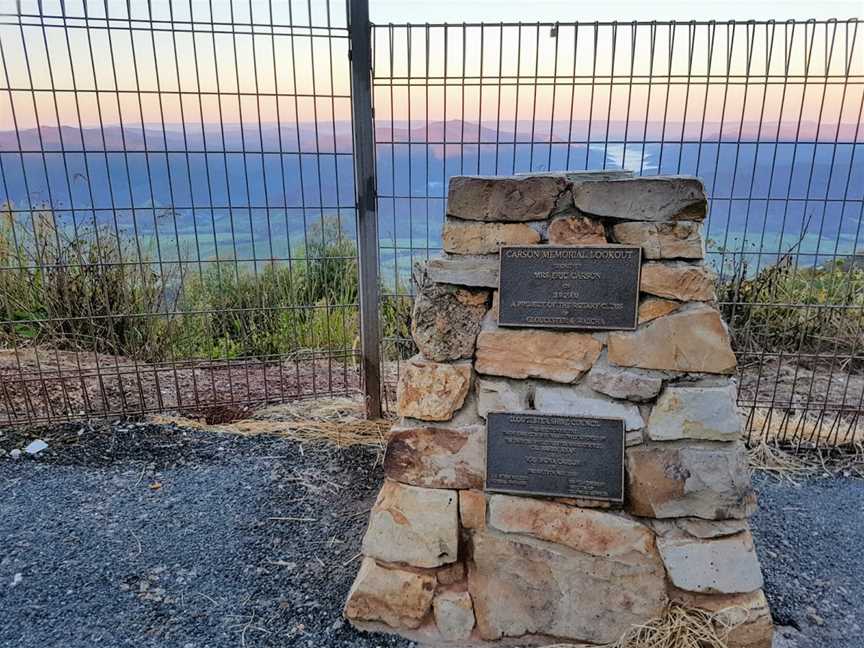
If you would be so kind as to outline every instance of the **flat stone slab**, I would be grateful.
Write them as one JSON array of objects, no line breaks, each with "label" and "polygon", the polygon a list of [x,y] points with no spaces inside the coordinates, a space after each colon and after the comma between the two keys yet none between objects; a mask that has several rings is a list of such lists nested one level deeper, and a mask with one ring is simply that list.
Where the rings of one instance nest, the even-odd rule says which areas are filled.
[{"label": "flat stone slab", "polygon": [[397,391],[397,413],[401,416],[427,421],[448,421],[464,404],[470,388],[472,372],[470,363],[447,364],[429,361],[418,355],[402,364]]},{"label": "flat stone slab", "polygon": [[525,223],[483,223],[463,220],[455,218],[446,218],[442,234],[442,242],[444,251],[450,254],[475,255],[496,254],[502,245],[532,245],[540,242],[540,233]]},{"label": "flat stone slab", "polygon": [[371,513],[368,529],[361,545],[365,556],[391,563],[404,563],[415,567],[432,568],[455,562],[458,556],[458,498],[457,491],[414,487],[387,480],[382,487]]},{"label": "flat stone slab", "polygon": [[684,439],[697,439],[717,441],[735,441],[741,438],[743,430],[741,414],[736,404],[737,392],[733,384],[723,387],[699,387],[669,386],[660,396],[652,410],[648,422],[647,433],[649,438],[656,441],[672,441]]},{"label": "flat stone slab", "polygon": [[604,245],[608,243],[603,224],[598,220],[582,216],[567,216],[554,219],[550,224],[547,235],[550,244],[555,245]]},{"label": "flat stone slab", "polygon": [[345,615],[351,622],[381,622],[393,628],[415,629],[419,627],[431,608],[437,580],[434,575],[401,570],[378,565],[374,559],[365,557],[347,599]]},{"label": "flat stone slab", "polygon": [[477,373],[521,379],[533,377],[564,383],[573,382],[590,369],[599,356],[603,345],[591,335],[585,333],[530,330],[497,330],[481,331],[478,337],[475,364]]},{"label": "flat stone slab", "polygon": [[657,545],[671,582],[680,589],[693,592],[722,594],[749,593],[760,589],[763,584],[760,565],[754,549],[752,537],[748,531],[734,535],[711,540],[658,538]]},{"label": "flat stone slab", "polygon": [[428,260],[426,267],[426,271],[430,280],[435,282],[449,284],[473,287],[497,288],[499,273],[499,255],[452,255],[435,257]]},{"label": "flat stone slab", "polygon": [[489,307],[490,291],[431,282],[425,274],[425,264],[418,265],[415,275],[417,286],[411,323],[412,338],[425,358],[438,362],[472,357],[481,322]]},{"label": "flat stone slab", "polygon": [[488,222],[520,222],[546,219],[558,209],[559,198],[566,194],[570,184],[563,175],[530,175],[528,176],[456,176],[450,179],[447,206],[447,214],[461,219]]},{"label": "flat stone slab", "polygon": [[643,263],[640,282],[640,290],[644,293],[680,301],[712,301],[716,299],[714,285],[715,279],[713,274],[706,266],[682,262],[654,262]]},{"label": "flat stone slab", "polygon": [[654,535],[648,527],[632,519],[595,509],[580,508],[539,499],[504,495],[492,495],[489,504],[489,526],[502,532],[528,535],[538,539],[566,546],[583,553],[630,565],[636,565],[655,560]]},{"label": "flat stone slab", "polygon": [[646,297],[640,302],[638,310],[638,325],[643,324],[673,312],[682,306],[681,302],[654,297]]},{"label": "flat stone slab", "polygon": [[634,404],[624,401],[614,400],[581,385],[573,386],[566,386],[537,384],[534,393],[535,409],[540,413],[558,414],[575,416],[619,418],[624,420],[625,430],[629,431],[642,429],[645,424],[638,407]]},{"label": "flat stone slab", "polygon": [[661,223],[630,222],[617,224],[613,228],[613,236],[618,243],[630,245],[638,245],[642,247],[644,259],[701,259],[704,255],[701,227],[700,223],[685,221]]},{"label": "flat stone slab", "polygon": [[665,375],[663,372],[614,366],[609,364],[605,351],[589,372],[586,379],[588,386],[595,391],[613,398],[639,402],[651,401],[661,392]]},{"label": "flat stone slab", "polygon": [[433,603],[434,614],[436,625],[443,638],[449,641],[456,641],[469,639],[475,624],[473,605],[470,595],[467,591],[443,591],[434,598]]},{"label": "flat stone slab", "polygon": [[704,442],[685,445],[664,443],[639,445],[626,449],[627,475],[627,510],[637,516],[662,519],[669,518],[694,517],[710,520],[746,518],[754,512],[756,503],[751,484],[749,467],[743,444],[737,443],[720,444]]},{"label": "flat stone slab", "polygon": [[401,429],[396,427],[391,432],[384,459],[384,470],[387,477],[400,482],[428,488],[478,489],[483,487],[485,468],[485,444],[486,432],[484,426],[480,425],[457,429],[426,427]]},{"label": "flat stone slab", "polygon": [[573,200],[576,207],[586,214],[623,220],[642,221],[703,221],[707,213],[707,201],[702,182],[698,178],[681,176],[658,176],[588,182],[573,186]]},{"label": "flat stone slab", "polygon": [[706,305],[692,305],[651,321],[632,332],[610,333],[608,339],[608,358],[610,363],[618,366],[700,373],[733,374],[737,363],[731,347],[728,331],[717,310]]},{"label": "flat stone slab", "polygon": [[529,409],[529,397],[533,388],[529,381],[500,378],[478,377],[476,381],[476,386],[478,414],[485,419],[489,412],[523,411]]},{"label": "flat stone slab", "polygon": [[488,530],[474,533],[472,540],[474,561],[469,566],[469,590],[473,599],[478,628],[482,638],[488,640],[539,634],[570,640],[604,644],[612,642],[633,625],[644,623],[660,615],[666,603],[665,574],[658,558],[650,553],[630,564],[594,554],[596,536],[587,533],[582,540],[587,552],[520,534],[510,534]]}]

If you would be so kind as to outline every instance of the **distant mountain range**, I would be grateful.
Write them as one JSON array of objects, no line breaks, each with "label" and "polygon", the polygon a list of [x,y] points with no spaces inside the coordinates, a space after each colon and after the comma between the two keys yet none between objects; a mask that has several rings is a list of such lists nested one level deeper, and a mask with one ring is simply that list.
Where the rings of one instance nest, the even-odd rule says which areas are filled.
[{"label": "distant mountain range", "polygon": [[[208,150],[255,151],[265,150],[291,152],[350,152],[352,140],[351,122],[340,120],[335,122],[305,123],[243,123],[205,123],[169,124],[119,125],[94,126],[82,128],[67,125],[0,131],[0,151],[16,151],[20,148],[27,151],[54,150],[112,150],[123,151],[203,149],[206,140]],[[493,121],[480,123],[453,119],[448,121],[414,122],[397,121],[376,123],[376,140],[380,142],[433,142],[432,151],[441,155],[440,142],[480,142],[493,144],[497,142],[549,142],[586,141],[589,130],[587,121],[520,121],[516,129],[505,119],[498,128]],[[764,141],[835,142],[864,141],[864,132],[857,123],[819,124],[812,121],[793,123],[738,121],[728,120],[721,126],[719,122],[687,122],[683,138],[688,141]],[[650,121],[611,121],[595,120],[590,125],[591,142],[628,140],[673,141],[681,139],[682,123]]]},{"label": "distant mountain range", "polygon": [[[810,122],[794,125],[771,123],[725,123],[721,140],[719,123],[687,124],[681,146],[681,124],[667,123],[649,122],[645,138],[645,122],[592,122],[590,144],[586,144],[587,122],[573,122],[571,139],[582,143],[567,145],[570,124],[548,121],[509,123],[496,130],[495,124],[452,120],[447,121],[379,123],[376,129],[380,232],[383,264],[396,271],[417,255],[439,248],[448,179],[455,174],[508,174],[527,171],[627,168],[650,175],[680,173],[702,176],[712,204],[705,234],[716,249],[766,257],[762,264],[794,246],[806,262],[822,263],[834,253],[850,253],[864,246],[862,208],[864,197],[864,134],[848,123],[833,129]],[[186,124],[126,126],[42,128],[0,132],[0,205],[9,202],[26,222],[28,208],[52,208],[61,222],[103,223],[158,244],[161,256],[208,258],[285,256],[303,240],[314,222],[326,215],[339,218],[347,236],[354,236],[354,203],[351,124],[345,120],[318,124]]]}]

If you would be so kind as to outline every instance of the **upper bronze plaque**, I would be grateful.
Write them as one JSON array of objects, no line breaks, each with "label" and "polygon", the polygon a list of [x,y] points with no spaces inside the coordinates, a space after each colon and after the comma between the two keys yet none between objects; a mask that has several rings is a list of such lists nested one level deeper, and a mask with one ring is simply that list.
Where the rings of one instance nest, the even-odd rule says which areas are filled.
[{"label": "upper bronze plaque", "polygon": [[637,246],[559,246],[538,245],[534,246],[502,246],[500,252],[499,297],[499,325],[572,329],[615,329],[632,330],[636,328],[637,318],[641,257],[641,248]]}]

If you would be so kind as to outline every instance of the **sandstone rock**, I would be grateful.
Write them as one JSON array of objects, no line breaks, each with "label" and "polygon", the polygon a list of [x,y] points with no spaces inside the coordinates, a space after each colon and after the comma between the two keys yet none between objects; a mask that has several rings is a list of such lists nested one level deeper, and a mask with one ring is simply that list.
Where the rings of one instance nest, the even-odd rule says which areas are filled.
[{"label": "sandstone rock", "polygon": [[412,336],[420,351],[427,359],[439,362],[472,357],[481,322],[488,309],[489,291],[470,289],[429,281],[424,271],[414,273],[419,287],[415,298],[411,326]]},{"label": "sandstone rock", "polygon": [[679,518],[667,520],[652,520],[651,525],[657,534],[667,536],[679,538],[687,536],[704,539],[716,538],[736,534],[750,529],[747,521],[742,519],[736,520],[704,520],[697,518]]},{"label": "sandstone rock", "polygon": [[629,447],[633,446],[638,445],[644,442],[643,430],[636,430],[626,431],[625,436],[625,447]]},{"label": "sandstone rock", "polygon": [[456,218],[447,218],[443,226],[442,241],[444,251],[451,254],[474,255],[494,254],[498,252],[501,245],[532,245],[540,242],[540,234],[529,226],[523,223],[481,223],[461,220]]},{"label": "sandstone rock", "polygon": [[546,414],[558,414],[576,416],[589,416],[619,418],[624,420],[625,430],[639,430],[645,425],[637,406],[631,403],[613,400],[582,386],[562,386],[542,384],[535,385],[534,396],[534,406],[537,411]]},{"label": "sandstone rock", "polygon": [[614,398],[640,402],[652,400],[662,390],[664,374],[645,370],[613,366],[609,364],[607,354],[603,353],[586,376],[586,383],[594,390]]},{"label": "sandstone rock", "polygon": [[503,221],[518,222],[547,219],[555,210],[560,196],[568,190],[569,184],[564,176],[558,175],[539,175],[515,177],[479,177],[457,176],[450,179],[447,207],[448,215],[468,220],[481,221]]},{"label": "sandstone rock", "polygon": [[736,362],[726,327],[717,311],[705,305],[694,305],[657,319],[633,332],[611,333],[608,340],[608,356],[610,363],[620,366],[702,373],[730,374],[735,371]]},{"label": "sandstone rock", "polygon": [[641,300],[638,310],[638,324],[640,325],[673,312],[683,305],[679,302],[658,298],[649,297]]},{"label": "sandstone rock", "polygon": [[474,612],[470,595],[467,591],[455,592],[444,591],[438,594],[433,601],[434,616],[437,627],[444,639],[451,641],[465,640],[469,638],[475,624]]},{"label": "sandstone rock", "polygon": [[611,643],[633,625],[643,623],[661,614],[666,602],[664,572],[653,552],[631,565],[529,537],[488,530],[473,535],[473,563],[469,564],[469,590],[473,599],[478,629],[482,638],[487,640],[541,633],[562,639],[598,643]]},{"label": "sandstone rock", "polygon": [[702,183],[698,178],[675,176],[659,176],[591,182],[573,186],[574,205],[583,212],[597,216],[636,221],[703,221],[707,213],[707,202]]},{"label": "sandstone rock", "polygon": [[518,177],[543,176],[559,176],[564,178],[572,185],[577,185],[586,182],[630,178],[635,176],[633,171],[625,169],[608,169],[604,170],[564,171],[540,171],[522,172],[515,174]]},{"label": "sandstone rock", "polygon": [[485,468],[485,428],[481,425],[462,429],[453,429],[428,427],[401,429],[393,429],[387,447],[384,460],[384,470],[387,477],[396,481],[426,488],[449,488],[458,489],[483,487]]},{"label": "sandstone rock", "polygon": [[644,259],[700,259],[704,256],[701,231],[701,224],[687,221],[660,223],[631,222],[618,224],[613,227],[613,235],[616,241],[621,244],[642,246]]},{"label": "sandstone rock", "polygon": [[647,432],[650,439],[657,441],[670,441],[684,439],[699,439],[721,441],[734,441],[740,439],[742,432],[742,419],[736,403],[737,393],[733,384],[723,387],[688,387],[670,386],[663,392],[652,410],[648,423]]},{"label": "sandstone rock", "polygon": [[611,501],[595,500],[579,498],[569,498],[557,497],[553,501],[569,506],[590,509],[601,509],[605,510],[609,509],[618,508],[619,504]]},{"label": "sandstone rock", "polygon": [[451,364],[444,364],[428,361],[417,355],[403,364],[397,388],[397,411],[399,415],[427,421],[445,421],[451,418],[454,412],[461,408],[469,391],[471,380],[471,363]]},{"label": "sandstone rock", "polygon": [[476,530],[481,530],[486,528],[486,497],[484,492],[473,490],[464,490],[459,492],[459,507],[461,524],[465,529]]},{"label": "sandstone rock", "polygon": [[479,415],[484,418],[491,411],[520,411],[529,409],[529,398],[531,390],[530,382],[504,379],[478,378],[476,382],[476,387]]},{"label": "sandstone rock", "polygon": [[457,561],[458,535],[458,501],[456,491],[420,488],[401,484],[389,480],[384,483],[371,513],[369,524],[362,546],[364,555],[383,561],[395,563],[406,563],[413,566],[431,568]]},{"label": "sandstone rock", "polygon": [[755,497],[752,490],[746,454],[742,444],[724,444],[692,443],[688,445],[672,444],[644,444],[626,449],[628,510],[637,516],[660,518],[693,517],[708,519],[747,518],[755,509]]},{"label": "sandstone rock", "polygon": [[478,373],[524,379],[534,377],[565,383],[573,382],[590,369],[602,350],[602,344],[588,334],[569,332],[565,333],[559,332],[531,330],[498,330],[481,332],[478,337],[475,366]]},{"label": "sandstone rock", "polygon": [[642,265],[640,284],[640,290],[645,293],[682,301],[713,301],[716,297],[714,286],[714,277],[710,270],[704,266],[680,262],[665,263],[661,262],[649,262]]},{"label": "sandstone rock", "polygon": [[603,224],[597,220],[581,216],[569,216],[554,219],[549,226],[548,233],[549,243],[555,245],[607,245],[607,240]]},{"label": "sandstone rock", "polygon": [[498,288],[499,264],[499,255],[443,255],[429,259],[426,265],[426,271],[429,278],[433,282],[465,286]]},{"label": "sandstone rock", "polygon": [[772,648],[773,625],[767,600],[762,590],[745,594],[721,595],[710,595],[693,593],[671,588],[670,599],[687,607],[701,609],[716,614],[720,625],[731,628],[725,638],[726,645],[730,648]]},{"label": "sandstone rock", "polygon": [[566,546],[582,553],[629,565],[638,565],[655,559],[654,535],[648,527],[631,519],[598,510],[573,507],[538,499],[493,494],[489,502],[489,526],[503,532],[528,535],[538,539]]},{"label": "sandstone rock", "polygon": [[437,579],[432,575],[382,567],[371,558],[365,558],[353,585],[349,593],[345,609],[345,617],[352,621],[380,621],[394,628],[404,628],[413,629],[419,627],[431,607]]},{"label": "sandstone rock", "polygon": [[747,531],[731,536],[708,540],[685,538],[680,539],[658,538],[657,545],[670,580],[675,587],[691,592],[728,594],[752,592],[761,588],[763,583],[760,566],[754,548],[751,534]]},{"label": "sandstone rock", "polygon": [[[434,426],[438,428],[457,429],[463,429],[473,425],[483,425],[484,421],[477,412],[477,401],[475,390],[470,389],[461,408],[454,413],[451,419],[444,421],[435,422]],[[402,417],[398,419],[398,427],[405,428],[427,427],[430,422],[419,419],[410,417]]]},{"label": "sandstone rock", "polygon": [[465,564],[462,562],[456,562],[439,569],[435,572],[439,586],[447,586],[464,581],[466,574]]}]

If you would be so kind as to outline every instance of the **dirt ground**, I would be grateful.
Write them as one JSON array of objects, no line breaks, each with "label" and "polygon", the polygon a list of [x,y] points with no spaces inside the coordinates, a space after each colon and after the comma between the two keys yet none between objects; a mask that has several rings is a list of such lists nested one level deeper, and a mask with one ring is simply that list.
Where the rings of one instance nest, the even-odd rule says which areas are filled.
[{"label": "dirt ground", "polygon": [[[117,415],[179,411],[212,424],[241,419],[255,406],[318,396],[334,396],[360,392],[360,372],[354,356],[330,356],[318,351],[270,360],[195,361],[149,364],[118,356],[40,348],[14,350],[0,349],[0,425],[41,421],[60,421],[71,417]],[[760,410],[751,425],[757,434],[780,423],[782,437],[807,436],[814,420],[819,429],[816,435],[849,440],[850,430],[860,429],[864,404],[864,373],[850,373],[847,367],[824,361],[816,365],[801,359],[754,358],[742,360],[738,376],[741,403]],[[391,362],[385,364],[385,407],[394,402],[398,364]],[[773,405],[775,413],[765,425],[765,410]],[[783,418],[794,417],[795,425]],[[807,420],[797,424],[803,415]]]},{"label": "dirt ground", "polygon": [[139,362],[120,356],[49,349],[21,349],[17,350],[0,350],[0,425],[19,422],[61,420],[71,417],[132,414],[165,411],[181,411],[213,423],[242,418],[251,405],[318,396],[333,396],[358,391],[359,377],[353,358],[327,357],[322,354],[309,353],[272,362],[251,359],[231,361],[207,361],[152,364]]}]

